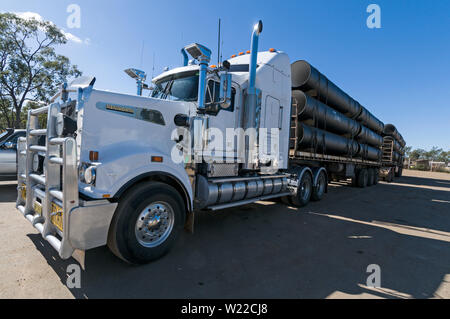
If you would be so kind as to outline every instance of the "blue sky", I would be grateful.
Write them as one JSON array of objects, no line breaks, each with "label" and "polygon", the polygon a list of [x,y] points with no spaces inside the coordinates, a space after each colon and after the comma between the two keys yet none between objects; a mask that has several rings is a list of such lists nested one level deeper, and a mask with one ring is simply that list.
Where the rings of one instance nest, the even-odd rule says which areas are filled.
[{"label": "blue sky", "polygon": [[[260,41],[260,50],[266,50],[272,47],[288,53],[292,61],[306,59],[384,122],[395,124],[410,146],[428,148],[435,145],[450,150],[450,0],[410,0],[284,1],[202,1],[139,1],[135,0],[121,1],[105,0],[87,1],[1,0],[0,11],[19,12],[35,12],[73,35],[74,39],[65,46],[58,48],[59,52],[66,55],[87,75],[97,76],[97,88],[134,93],[136,84],[122,71],[129,67],[143,68],[151,77],[153,63],[156,76],[166,66],[175,67],[181,64],[182,58],[179,51],[182,46],[194,42],[203,43],[217,53],[217,28],[218,18],[222,18],[223,52],[224,59],[235,53],[249,49],[251,26],[261,18],[265,24]],[[367,14],[366,9],[371,2],[381,6],[381,29],[369,29],[366,25]],[[67,25],[67,6],[74,3],[81,7],[81,28],[70,29]]]}]

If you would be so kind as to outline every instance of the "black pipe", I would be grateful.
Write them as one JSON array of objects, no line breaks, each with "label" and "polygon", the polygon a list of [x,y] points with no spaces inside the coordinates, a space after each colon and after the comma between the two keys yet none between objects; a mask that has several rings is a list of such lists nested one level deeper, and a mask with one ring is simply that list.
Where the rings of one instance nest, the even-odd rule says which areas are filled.
[{"label": "black pipe", "polygon": [[380,150],[380,149],[372,147],[368,145],[362,144],[360,144],[359,151],[357,155],[363,159],[367,160],[378,161],[381,159],[382,153]]},{"label": "black pipe", "polygon": [[301,120],[313,119],[318,123],[318,128],[340,134],[348,134],[352,136],[356,136],[360,132],[361,128],[360,124],[338,112],[317,100],[308,96],[302,91],[295,90],[291,92],[298,109],[298,115]]},{"label": "black pipe", "polygon": [[378,147],[382,145],[382,137],[355,121],[328,106],[298,90],[293,90],[292,92],[293,102],[298,106],[298,114],[301,121],[310,126],[312,126],[338,134],[347,134],[349,137],[354,136],[358,142],[372,145]]},{"label": "black pipe", "polygon": [[346,116],[358,120],[372,130],[379,134],[383,132],[384,124],[356,101],[343,91],[307,62],[303,60],[295,61],[291,66],[291,73],[292,87],[303,91],[344,114]]},{"label": "black pipe", "polygon": [[298,131],[297,133],[299,138],[298,143],[298,147],[305,151],[321,153],[328,155],[345,155],[353,157],[359,152],[359,145],[356,141],[328,132],[302,124],[298,127]]},{"label": "black pipe", "polygon": [[358,134],[356,138],[358,142],[371,145],[372,146],[379,147],[381,146],[383,142],[383,138],[379,135],[364,126],[361,125],[361,130],[359,134]]},{"label": "black pipe", "polygon": [[384,135],[391,136],[400,144],[402,148],[405,147],[406,143],[402,136],[398,131],[394,125],[390,124],[386,124],[384,128],[383,133]]}]

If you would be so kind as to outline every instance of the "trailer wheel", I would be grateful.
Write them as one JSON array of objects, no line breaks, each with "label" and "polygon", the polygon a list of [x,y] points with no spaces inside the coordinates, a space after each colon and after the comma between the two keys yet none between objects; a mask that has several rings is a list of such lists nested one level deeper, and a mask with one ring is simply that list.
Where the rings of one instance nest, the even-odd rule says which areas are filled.
[{"label": "trailer wheel", "polygon": [[293,204],[292,203],[289,197],[291,196],[284,196],[282,197],[281,198],[281,202],[284,204],[289,206]]},{"label": "trailer wheel", "polygon": [[311,198],[312,191],[313,187],[312,177],[310,173],[309,172],[305,172],[299,182],[299,187],[298,185],[297,193],[295,196],[291,196],[291,200],[294,206],[301,207],[307,205]]},{"label": "trailer wheel", "polygon": [[158,259],[168,252],[174,243],[177,236],[183,227],[185,216],[185,209],[183,200],[177,191],[172,187],[166,184],[157,182],[146,182],[138,185],[122,198],[113,217],[108,235],[108,246],[115,255],[129,263],[136,264],[143,264]]},{"label": "trailer wheel", "polygon": [[364,168],[360,170],[357,175],[357,186],[361,188],[363,188],[367,186],[368,184],[368,170]]},{"label": "trailer wheel", "polygon": [[327,177],[324,171],[321,171],[319,174],[317,181],[317,184],[313,189],[311,196],[311,200],[316,201],[320,201],[323,197],[325,193],[327,181]]},{"label": "trailer wheel", "polygon": [[401,177],[402,175],[402,167],[399,167],[397,171],[395,173],[395,177]]},{"label": "trailer wheel", "polygon": [[371,186],[374,185],[375,175],[375,170],[373,168],[369,168],[368,171],[368,179],[367,186]]},{"label": "trailer wheel", "polygon": [[373,169],[374,173],[374,181],[373,185],[377,185],[379,181],[379,170],[377,169]]},{"label": "trailer wheel", "polygon": [[389,172],[385,178],[385,181],[389,183],[393,182],[395,173],[394,172],[394,168],[391,168],[389,171]]}]

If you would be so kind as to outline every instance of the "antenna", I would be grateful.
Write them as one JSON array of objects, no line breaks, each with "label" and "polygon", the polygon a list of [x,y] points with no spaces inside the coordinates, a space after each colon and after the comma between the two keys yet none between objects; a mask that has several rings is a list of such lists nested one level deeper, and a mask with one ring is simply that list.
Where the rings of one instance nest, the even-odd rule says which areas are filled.
[{"label": "antenna", "polygon": [[140,68],[142,68],[143,61],[143,57],[145,42],[145,40],[143,40],[142,43],[141,51],[140,62]]},{"label": "antenna", "polygon": [[217,62],[218,66],[220,65],[221,55],[220,51],[221,49],[221,20],[219,17],[218,26],[218,45],[217,58],[218,58]]},{"label": "antenna", "polygon": [[155,63],[155,52],[153,52],[153,59],[152,74],[152,80],[154,77]]},{"label": "antenna", "polygon": [[[220,52],[220,60],[222,64],[223,59],[222,55],[222,51]],[[222,37],[221,44],[221,50],[222,50],[223,50],[223,44],[224,42]]]}]

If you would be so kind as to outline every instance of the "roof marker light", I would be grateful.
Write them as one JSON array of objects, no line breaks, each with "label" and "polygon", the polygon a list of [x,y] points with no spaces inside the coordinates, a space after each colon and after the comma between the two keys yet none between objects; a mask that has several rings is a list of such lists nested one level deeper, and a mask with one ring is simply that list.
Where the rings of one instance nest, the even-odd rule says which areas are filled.
[{"label": "roof marker light", "polygon": [[277,52],[276,49],[272,48],[270,48],[269,51],[272,52]]}]

